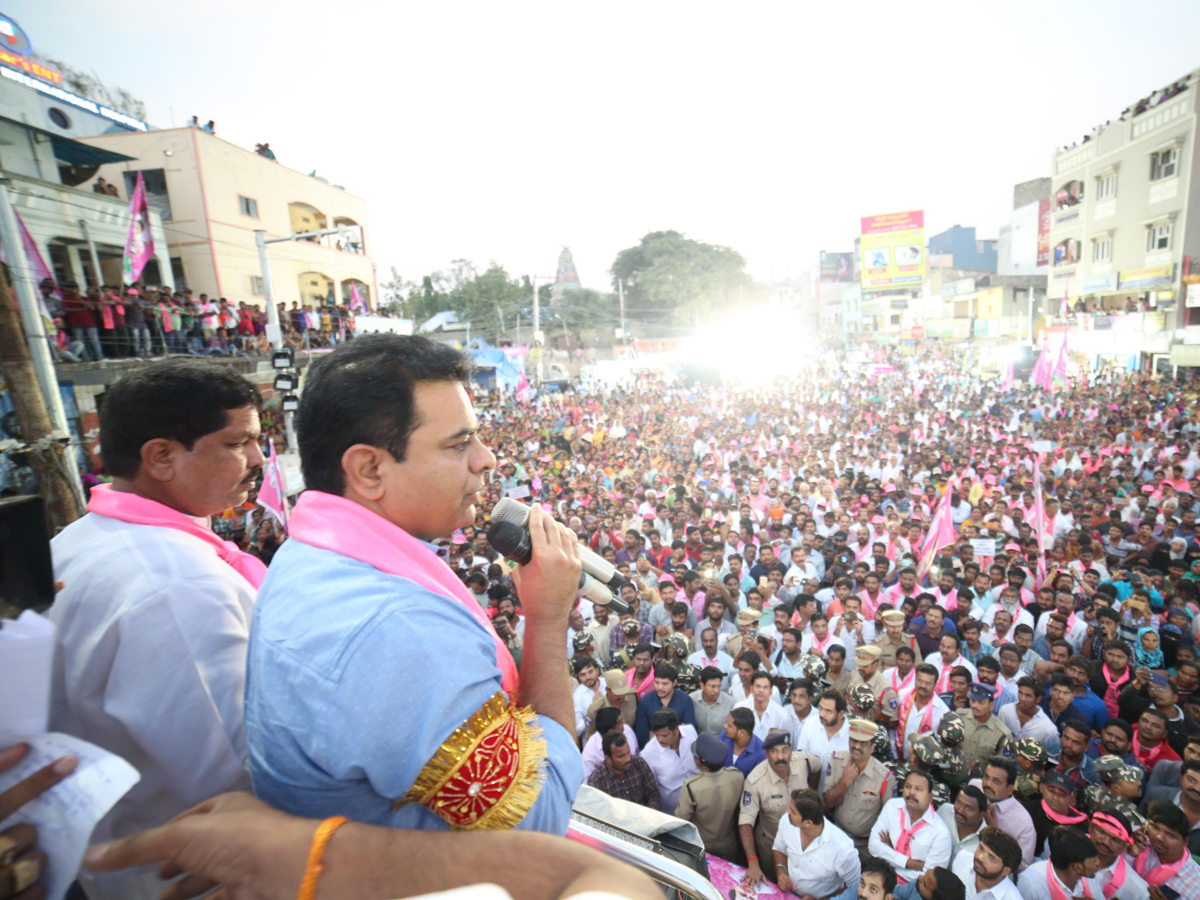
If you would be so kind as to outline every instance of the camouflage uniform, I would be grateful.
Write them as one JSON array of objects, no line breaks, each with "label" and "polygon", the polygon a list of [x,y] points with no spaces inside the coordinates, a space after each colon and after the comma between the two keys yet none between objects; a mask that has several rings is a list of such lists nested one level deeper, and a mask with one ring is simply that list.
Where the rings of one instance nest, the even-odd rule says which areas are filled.
[{"label": "camouflage uniform", "polygon": [[[686,637],[681,634],[671,634],[665,639],[663,649],[664,661],[676,668],[678,674],[677,689],[689,694],[700,688],[700,669],[686,661],[688,653],[688,643]],[[674,658],[667,658],[668,649],[674,654]]]},{"label": "camouflage uniform", "polygon": [[1090,814],[1098,811],[1111,812],[1118,812],[1126,817],[1131,827],[1135,832],[1145,828],[1146,820],[1139,812],[1135,804],[1112,793],[1107,786],[1120,781],[1133,781],[1140,782],[1144,774],[1140,768],[1126,763],[1119,756],[1105,755],[1095,761],[1096,773],[1104,784],[1098,785],[1089,785],[1083,792],[1083,807]]},{"label": "camouflage uniform", "polygon": [[900,796],[909,772],[914,770],[927,772],[930,777],[932,792],[932,802],[935,807],[952,802],[954,792],[945,779],[943,767],[946,763],[946,755],[937,737],[932,734],[923,734],[913,738],[911,745],[912,751],[912,763],[893,763],[891,767],[896,780],[896,796]]},{"label": "camouflage uniform", "polygon": [[1014,788],[1015,795],[1021,800],[1039,800],[1041,795],[1040,789],[1045,769],[1050,757],[1044,746],[1037,739],[1030,737],[1010,742],[1009,749],[1010,753],[1033,764],[1033,768],[1028,771],[1022,768],[1018,775]]},{"label": "camouflage uniform", "polygon": [[826,662],[821,657],[814,654],[807,654],[802,657],[801,663],[805,677],[824,688],[829,687],[830,683],[825,680],[825,676],[828,668]]},{"label": "camouflage uniform", "polygon": [[[850,689],[847,700],[852,712],[856,715],[869,721],[872,721],[872,714],[876,701],[875,693],[870,686],[864,683],[859,683]],[[872,756],[884,764],[892,763],[895,758],[893,743],[889,736],[886,728],[879,727],[873,739]]]},{"label": "camouflage uniform", "polygon": [[937,729],[938,735],[941,740],[945,759],[941,766],[942,777],[951,789],[952,795],[956,797],[958,792],[969,780],[971,773],[966,764],[966,760],[961,748],[965,735],[962,719],[956,713],[946,713],[942,718]]}]

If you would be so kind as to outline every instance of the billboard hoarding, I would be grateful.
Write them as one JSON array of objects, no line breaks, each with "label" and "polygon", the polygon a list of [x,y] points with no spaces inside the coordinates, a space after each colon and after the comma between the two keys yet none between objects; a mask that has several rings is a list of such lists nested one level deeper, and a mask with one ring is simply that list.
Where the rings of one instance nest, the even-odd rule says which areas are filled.
[{"label": "billboard hoarding", "polygon": [[861,255],[861,281],[864,292],[875,292],[919,286],[925,278],[925,254],[923,210],[862,217]]},{"label": "billboard hoarding", "polygon": [[1051,224],[1051,199],[1047,197],[1039,201],[1038,210],[1037,255],[1037,267],[1049,265],[1050,257],[1050,249],[1049,236]]},{"label": "billboard hoarding", "polygon": [[848,283],[853,281],[853,253],[832,252],[820,251],[820,282],[825,283]]}]

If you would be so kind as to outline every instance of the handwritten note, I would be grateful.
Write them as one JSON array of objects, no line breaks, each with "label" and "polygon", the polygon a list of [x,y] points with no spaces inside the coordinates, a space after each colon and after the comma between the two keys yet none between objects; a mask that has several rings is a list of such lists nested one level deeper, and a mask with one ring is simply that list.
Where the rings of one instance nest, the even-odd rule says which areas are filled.
[{"label": "handwritten note", "polygon": [[62,734],[49,733],[19,739],[30,746],[29,752],[16,766],[0,774],[0,793],[63,756],[72,755],[78,758],[77,768],[71,775],[0,823],[0,831],[17,824],[26,823],[36,826],[38,833],[38,848],[48,855],[47,871],[42,877],[49,900],[61,900],[75,877],[92,831],[96,824],[130,788],[140,780],[138,772],[126,761],[87,742]]},{"label": "handwritten note", "polygon": [[27,609],[15,620],[0,620],[0,683],[4,688],[0,693],[0,748],[10,745],[14,736],[21,734],[41,734],[48,730],[51,677],[56,631],[51,621]]}]

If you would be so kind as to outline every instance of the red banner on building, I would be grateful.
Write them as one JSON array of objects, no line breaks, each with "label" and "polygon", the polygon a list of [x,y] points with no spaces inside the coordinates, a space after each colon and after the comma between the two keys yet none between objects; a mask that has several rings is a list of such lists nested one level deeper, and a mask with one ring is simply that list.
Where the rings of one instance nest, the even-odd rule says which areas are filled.
[{"label": "red banner on building", "polygon": [[1049,242],[1051,207],[1051,199],[1047,197],[1039,201],[1038,215],[1037,250],[1037,266],[1044,266],[1050,263],[1050,247]]}]

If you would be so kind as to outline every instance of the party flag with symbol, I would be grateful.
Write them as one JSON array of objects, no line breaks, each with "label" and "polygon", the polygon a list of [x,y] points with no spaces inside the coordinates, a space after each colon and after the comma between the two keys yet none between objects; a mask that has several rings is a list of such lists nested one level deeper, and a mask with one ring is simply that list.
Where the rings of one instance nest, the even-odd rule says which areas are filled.
[{"label": "party flag with symbol", "polygon": [[262,484],[257,497],[258,504],[287,530],[289,514],[287,498],[288,493],[284,474],[275,451],[273,439],[270,443],[269,455],[264,468]]},{"label": "party flag with symbol", "polygon": [[134,284],[140,277],[145,267],[154,254],[154,244],[142,172],[139,171],[130,206],[131,219],[123,259],[123,276],[126,284]]}]

